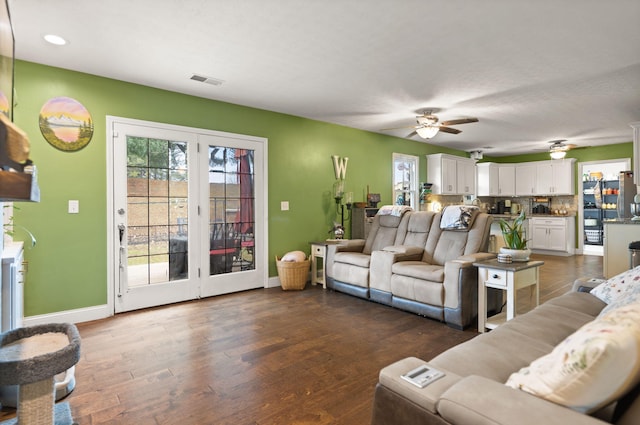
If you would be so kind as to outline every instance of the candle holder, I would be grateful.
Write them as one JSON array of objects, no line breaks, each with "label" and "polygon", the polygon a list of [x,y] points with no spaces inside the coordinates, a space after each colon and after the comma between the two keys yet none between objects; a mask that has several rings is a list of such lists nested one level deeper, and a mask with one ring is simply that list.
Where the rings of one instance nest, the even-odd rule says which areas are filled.
[{"label": "candle holder", "polygon": [[[343,230],[344,230],[344,226],[345,220],[350,220],[350,214],[353,201],[353,192],[347,192],[345,195],[344,188],[344,180],[340,179],[335,182],[333,187],[333,191],[334,197],[336,204],[336,215],[340,215],[341,220],[340,223]],[[346,219],[344,209],[346,203],[347,210],[347,214]],[[345,200],[345,204],[342,203],[343,199]]]}]

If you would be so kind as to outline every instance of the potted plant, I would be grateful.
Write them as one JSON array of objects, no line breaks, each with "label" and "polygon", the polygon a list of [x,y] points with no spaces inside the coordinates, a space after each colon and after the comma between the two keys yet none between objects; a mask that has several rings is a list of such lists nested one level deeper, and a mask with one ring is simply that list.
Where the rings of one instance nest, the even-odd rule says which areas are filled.
[{"label": "potted plant", "polygon": [[523,211],[510,223],[503,219],[499,222],[501,230],[506,246],[501,248],[499,253],[511,255],[513,261],[528,261],[531,253],[531,250],[527,248],[527,241],[525,237],[525,233],[523,227],[526,219],[525,212]]}]

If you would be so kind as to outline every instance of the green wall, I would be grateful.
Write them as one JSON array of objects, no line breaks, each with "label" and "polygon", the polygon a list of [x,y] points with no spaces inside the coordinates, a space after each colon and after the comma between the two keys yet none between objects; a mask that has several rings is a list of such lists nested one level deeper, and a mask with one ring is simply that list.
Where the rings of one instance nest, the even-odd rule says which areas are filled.
[{"label": "green wall", "polygon": [[[630,142],[611,145],[592,147],[578,147],[567,152],[566,158],[576,158],[576,163],[581,162],[598,161],[623,158],[633,158],[633,141],[628,141]],[[547,152],[541,152],[541,153],[494,158],[490,158],[489,161],[504,163],[512,163],[533,161],[546,160],[550,159]],[[487,162],[486,158],[481,162]]]},{"label": "green wall", "polygon": [[[327,238],[335,215],[332,187],[335,180],[331,156],[349,157],[345,191],[354,191],[354,201],[363,201],[368,184],[372,193],[381,192],[382,204],[391,204],[391,164],[393,152],[420,156],[420,181],[426,181],[426,154],[442,152],[463,156],[468,154],[423,143],[272,112],[200,98],[17,60],[15,74],[17,105],[14,110],[15,123],[29,135],[32,151],[31,157],[37,165],[42,196],[40,203],[19,203],[15,222],[29,229],[38,239],[37,246],[25,253],[29,266],[25,291],[25,316],[31,316],[106,304],[107,300],[106,167],[106,119],[108,115],[258,136],[268,138],[269,222],[269,276],[277,276],[273,257],[297,248],[308,253],[310,241]],[[93,116],[94,136],[88,146],[78,152],[64,153],[50,146],[41,135],[38,126],[38,115],[45,102],[57,96],[71,97],[82,103]],[[631,142],[602,148],[574,149],[567,156],[578,158],[577,162],[632,157],[632,146]],[[486,159],[498,162],[519,162],[549,159],[546,153]],[[71,199],[80,200],[80,214],[67,214],[67,202]],[[280,201],[290,202],[290,211],[280,211]]]},{"label": "green wall", "polygon": [[[38,239],[37,247],[25,253],[29,266],[25,291],[25,316],[31,316],[106,304],[107,298],[106,169],[106,119],[108,115],[244,134],[268,138],[269,230],[269,276],[277,276],[274,257],[295,249],[309,251],[309,241],[327,238],[335,215],[335,204],[331,195],[335,179],[331,156],[349,157],[345,190],[354,192],[354,201],[363,201],[368,184],[371,191],[381,193],[383,205],[391,202],[391,164],[393,152],[420,156],[420,182],[426,179],[426,154],[440,152],[469,156],[464,152],[442,149],[424,143],[362,131],[293,116],[224,103],[22,61],[17,61],[15,71],[17,102],[14,112],[15,121],[29,136],[42,194],[40,204],[20,203],[15,214],[17,223],[29,229]],[[64,153],[49,145],[41,135],[38,126],[38,115],[45,102],[57,96],[71,97],[82,103],[92,115],[95,133],[88,146],[78,152]],[[80,200],[80,214],[67,214],[67,202],[71,199]],[[280,211],[280,201],[290,201],[290,211]]]}]

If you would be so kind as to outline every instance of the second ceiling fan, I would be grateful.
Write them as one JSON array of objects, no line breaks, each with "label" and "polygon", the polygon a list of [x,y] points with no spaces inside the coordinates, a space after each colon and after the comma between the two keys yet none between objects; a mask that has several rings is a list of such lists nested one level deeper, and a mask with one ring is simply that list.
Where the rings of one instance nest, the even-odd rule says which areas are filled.
[{"label": "second ceiling fan", "polygon": [[429,139],[433,137],[440,131],[452,134],[458,134],[462,131],[449,126],[478,122],[478,118],[466,118],[439,122],[439,118],[430,111],[425,111],[422,115],[416,116],[417,125],[411,126],[382,129],[381,131],[385,131],[408,128],[413,128],[414,130],[406,137],[411,137],[416,134],[424,139]]}]

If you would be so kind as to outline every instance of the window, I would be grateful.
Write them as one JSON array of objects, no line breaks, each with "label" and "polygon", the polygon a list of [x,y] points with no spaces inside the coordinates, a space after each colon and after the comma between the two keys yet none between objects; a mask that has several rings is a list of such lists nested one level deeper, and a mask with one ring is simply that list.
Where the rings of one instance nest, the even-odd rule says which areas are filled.
[{"label": "window", "polygon": [[393,179],[392,183],[393,191],[393,204],[398,205],[405,205],[417,210],[419,206],[418,189],[418,156],[393,153],[393,169],[392,173]]}]

